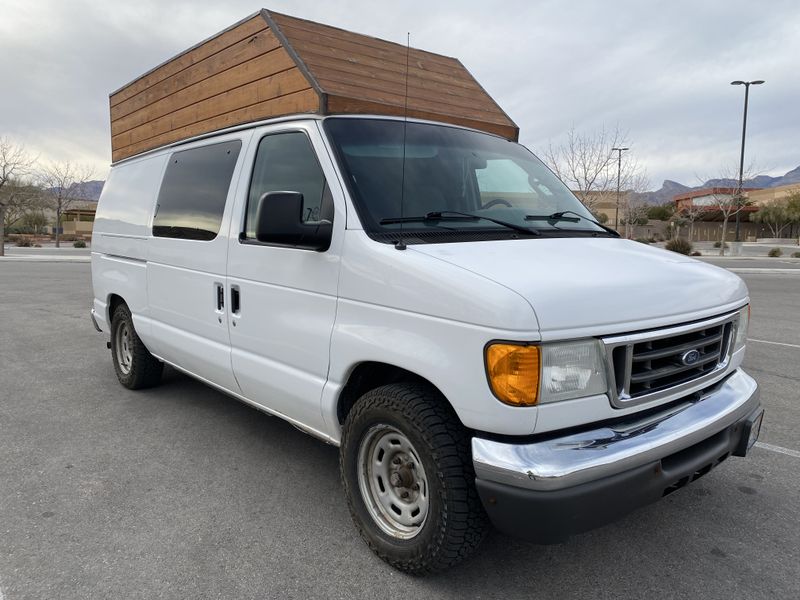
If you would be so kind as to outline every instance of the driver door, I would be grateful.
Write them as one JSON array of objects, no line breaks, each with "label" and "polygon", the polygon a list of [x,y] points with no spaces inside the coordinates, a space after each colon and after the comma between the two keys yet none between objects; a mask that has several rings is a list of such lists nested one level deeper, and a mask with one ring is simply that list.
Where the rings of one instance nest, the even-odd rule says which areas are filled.
[{"label": "driver door", "polygon": [[[244,173],[238,205],[239,231],[232,231],[229,245],[227,279],[231,301],[229,321],[233,372],[245,397],[269,410],[274,411],[319,431],[326,429],[320,407],[322,390],[327,378],[330,340],[336,311],[338,275],[345,220],[344,197],[324,148],[320,133],[313,122],[308,124],[293,123],[266,127],[256,131],[247,161],[250,166]],[[267,244],[255,240],[255,225],[259,197],[272,191],[290,191],[303,193],[303,220],[314,221],[322,216],[333,220],[333,234],[330,248],[323,252]]]}]

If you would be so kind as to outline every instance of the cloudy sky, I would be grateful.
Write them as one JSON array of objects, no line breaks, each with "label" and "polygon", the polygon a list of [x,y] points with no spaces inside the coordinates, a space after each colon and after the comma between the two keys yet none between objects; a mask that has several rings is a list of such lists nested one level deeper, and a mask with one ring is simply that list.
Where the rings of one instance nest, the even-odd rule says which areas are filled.
[{"label": "cloudy sky", "polygon": [[[767,4],[749,0],[639,1],[537,0],[521,1],[341,0],[328,2],[269,0],[266,8],[403,43],[409,30],[415,47],[458,57],[521,128],[521,141],[536,152],[560,141],[571,124],[580,132],[618,125],[627,131],[632,152],[647,169],[652,188],[658,188],[664,178],[696,186],[698,176],[714,176],[738,161],[744,88],[728,85],[735,79],[765,79],[767,84],[752,89],[748,122],[747,154],[764,173],[776,175],[800,165],[800,4],[795,0],[773,0]],[[121,1],[105,0],[0,0],[0,134],[22,143],[43,160],[71,160],[94,165],[97,178],[106,178],[110,161],[108,94],[173,55],[261,8],[250,0]]]}]

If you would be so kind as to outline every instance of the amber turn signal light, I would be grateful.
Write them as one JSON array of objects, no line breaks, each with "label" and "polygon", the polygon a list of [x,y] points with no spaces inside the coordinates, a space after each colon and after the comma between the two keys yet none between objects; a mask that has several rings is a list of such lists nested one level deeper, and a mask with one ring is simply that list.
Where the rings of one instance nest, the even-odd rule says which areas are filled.
[{"label": "amber turn signal light", "polygon": [[494,343],[487,346],[485,352],[485,359],[488,379],[493,392],[498,399],[507,404],[515,406],[531,406],[536,404],[538,399],[540,371],[540,351],[538,346],[512,344],[506,343]]}]

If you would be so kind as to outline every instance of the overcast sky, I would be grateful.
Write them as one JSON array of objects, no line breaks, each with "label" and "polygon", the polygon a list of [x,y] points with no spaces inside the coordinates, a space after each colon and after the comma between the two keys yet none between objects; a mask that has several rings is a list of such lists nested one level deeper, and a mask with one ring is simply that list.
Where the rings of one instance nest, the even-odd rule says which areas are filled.
[{"label": "overcast sky", "polygon": [[[343,0],[326,2],[271,0],[266,8],[403,43],[409,30],[413,46],[459,58],[521,128],[520,141],[536,152],[561,139],[572,123],[579,132],[621,125],[639,162],[646,167],[653,190],[666,178],[696,186],[698,176],[714,176],[738,161],[744,88],[728,85],[734,79],[766,79],[766,85],[752,88],[748,121],[747,155],[765,174],[779,174],[800,165],[800,2],[792,0],[639,1],[519,1]],[[0,0],[0,134],[14,138],[45,160],[71,160],[94,165],[97,178],[106,178],[110,161],[108,94],[164,60],[256,11],[260,4],[239,0],[216,0],[115,2],[111,0]]]}]

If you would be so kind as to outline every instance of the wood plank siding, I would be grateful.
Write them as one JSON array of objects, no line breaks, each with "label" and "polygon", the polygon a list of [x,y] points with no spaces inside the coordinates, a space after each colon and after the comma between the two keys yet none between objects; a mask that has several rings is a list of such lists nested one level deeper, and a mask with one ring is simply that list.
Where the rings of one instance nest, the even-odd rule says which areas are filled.
[{"label": "wood plank siding", "polygon": [[262,16],[258,14],[168,61],[110,96],[112,159],[116,161],[169,143],[234,125],[288,114],[319,111],[319,95],[281,44]]},{"label": "wood plank siding", "polygon": [[234,125],[295,113],[339,114],[343,113],[405,115],[407,71],[407,115],[413,117],[448,122],[488,131],[515,140],[519,130],[458,60],[411,48],[407,68],[405,46],[264,10],[164,63],[109,96],[113,162],[174,142]]},{"label": "wood plank siding", "polygon": [[406,68],[408,63],[408,116],[452,123],[488,131],[516,141],[519,129],[457,59],[413,48],[409,52],[403,45],[269,11],[270,18],[302,61],[321,92],[327,96],[326,113],[390,114],[402,116],[405,112]]}]

